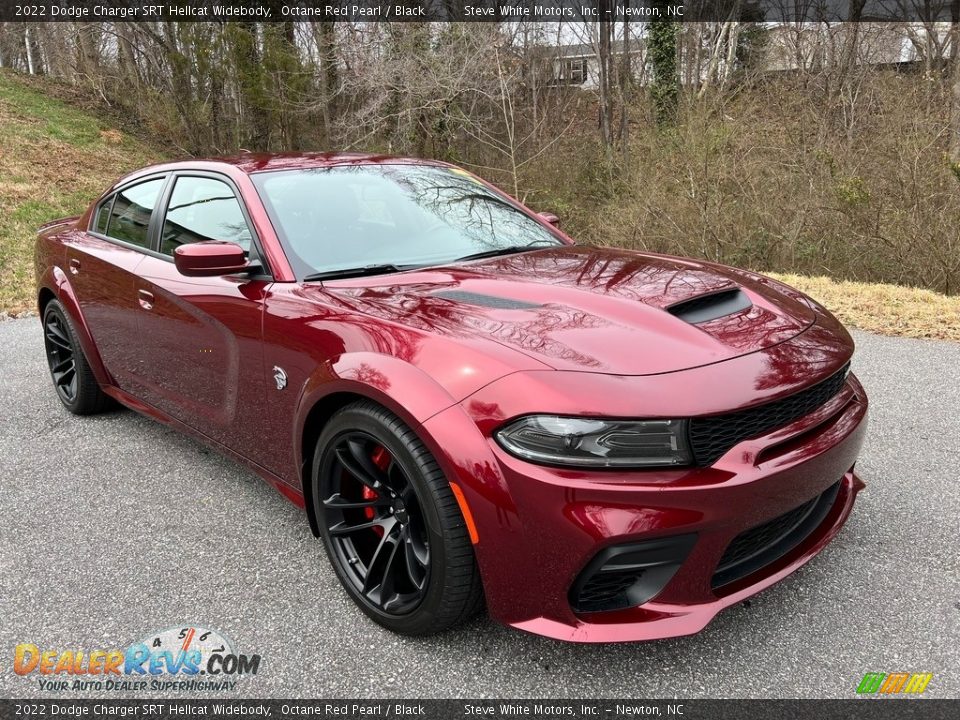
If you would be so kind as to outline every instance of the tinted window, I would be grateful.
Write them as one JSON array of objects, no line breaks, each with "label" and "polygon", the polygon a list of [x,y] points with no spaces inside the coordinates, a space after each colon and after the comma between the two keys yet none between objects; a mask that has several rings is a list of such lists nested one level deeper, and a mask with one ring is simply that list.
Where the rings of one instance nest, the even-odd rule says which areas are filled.
[{"label": "tinted window", "polygon": [[353,166],[260,173],[252,176],[273,222],[287,248],[287,254],[299,274],[364,266],[370,264],[423,265],[450,262],[471,254],[515,247],[537,247],[563,244],[548,228],[516,207],[507,197],[493,190],[464,170],[420,165],[383,165],[375,166]]},{"label": "tinted window", "polygon": [[119,192],[114,201],[106,234],[113,238],[142,247],[148,247],[147,231],[151,215],[164,182],[162,178],[135,185]]},{"label": "tinted window", "polygon": [[94,228],[95,231],[102,234],[106,234],[111,204],[113,200],[113,195],[104,201],[99,208],[96,217]]},{"label": "tinted window", "polygon": [[203,177],[181,177],[176,180],[163,225],[161,240],[161,253],[171,255],[179,245],[214,240],[234,242],[249,252],[251,241],[251,235],[242,212],[240,204],[229,185],[221,181]]}]

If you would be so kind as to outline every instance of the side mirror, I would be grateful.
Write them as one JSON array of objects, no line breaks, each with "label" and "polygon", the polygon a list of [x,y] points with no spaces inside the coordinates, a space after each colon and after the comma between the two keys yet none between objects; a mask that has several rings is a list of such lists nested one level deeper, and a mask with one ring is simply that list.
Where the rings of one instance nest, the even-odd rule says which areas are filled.
[{"label": "side mirror", "polygon": [[552,213],[546,212],[542,212],[537,214],[541,219],[545,221],[551,225],[558,228],[560,227],[560,218],[556,215]]},{"label": "side mirror", "polygon": [[243,248],[234,243],[222,241],[207,241],[182,245],[176,248],[174,254],[174,260],[177,270],[183,275],[193,277],[201,277],[227,275],[247,271],[249,267]]}]

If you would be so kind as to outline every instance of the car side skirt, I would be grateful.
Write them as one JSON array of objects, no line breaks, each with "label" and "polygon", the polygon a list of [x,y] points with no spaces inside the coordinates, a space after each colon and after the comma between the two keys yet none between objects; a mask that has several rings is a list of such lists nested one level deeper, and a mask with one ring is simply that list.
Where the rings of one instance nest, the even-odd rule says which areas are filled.
[{"label": "car side skirt", "polygon": [[285,482],[278,476],[254,462],[201,432],[114,386],[109,385],[102,388],[105,393],[126,407],[194,438],[222,454],[248,467],[260,476],[284,497],[300,509],[305,509],[304,495]]}]

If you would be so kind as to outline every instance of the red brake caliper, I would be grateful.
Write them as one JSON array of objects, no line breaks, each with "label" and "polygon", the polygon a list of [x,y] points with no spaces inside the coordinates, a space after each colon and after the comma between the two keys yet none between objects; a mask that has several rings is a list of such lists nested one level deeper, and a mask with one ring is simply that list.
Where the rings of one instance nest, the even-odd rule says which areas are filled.
[{"label": "red brake caliper", "polygon": [[[390,454],[383,446],[377,446],[371,456],[372,462],[381,470],[385,472],[390,462]],[[377,492],[365,485],[362,490],[362,497],[366,500],[373,500],[379,497]],[[372,520],[375,516],[375,512],[373,508],[364,508],[364,514],[366,518]],[[384,530],[379,525],[372,528],[378,536],[382,537]]]}]

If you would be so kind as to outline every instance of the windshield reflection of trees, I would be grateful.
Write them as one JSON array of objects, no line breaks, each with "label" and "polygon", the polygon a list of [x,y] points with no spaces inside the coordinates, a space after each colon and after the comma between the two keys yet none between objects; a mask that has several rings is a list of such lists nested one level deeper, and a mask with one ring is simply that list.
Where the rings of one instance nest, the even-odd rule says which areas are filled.
[{"label": "windshield reflection of trees", "polygon": [[[348,244],[357,238],[357,227],[377,222],[377,232],[389,251],[386,256],[377,257],[377,262],[411,263],[417,253],[426,257],[448,254],[448,261],[471,253],[532,244],[560,244],[559,240],[539,223],[475,179],[444,168],[396,164],[379,166],[338,166],[327,168],[309,168],[264,179],[268,205],[279,218],[289,243],[312,271],[323,269],[323,252],[317,253],[316,243],[324,243],[338,266],[361,266],[370,262],[369,251],[362,243],[352,249]],[[384,203],[381,213],[371,212],[370,203]],[[344,245],[354,255],[350,261],[343,257]]]},{"label": "windshield reflection of trees", "polygon": [[382,166],[376,169],[405,194],[419,210],[444,223],[450,228],[467,237],[476,251],[526,244],[537,241],[560,244],[553,236],[537,222],[518,209],[507,199],[496,194],[474,178],[450,170],[426,166]]}]

